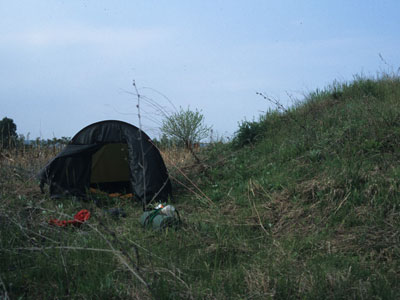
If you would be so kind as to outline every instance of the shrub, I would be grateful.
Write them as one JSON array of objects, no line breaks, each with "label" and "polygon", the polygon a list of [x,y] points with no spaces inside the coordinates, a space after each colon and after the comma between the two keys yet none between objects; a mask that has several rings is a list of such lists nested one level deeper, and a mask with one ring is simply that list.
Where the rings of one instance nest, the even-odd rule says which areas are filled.
[{"label": "shrub", "polygon": [[237,147],[241,147],[245,145],[252,144],[253,144],[263,136],[264,131],[264,127],[262,122],[252,121],[242,121],[242,123],[239,123],[239,128],[237,132],[236,131],[235,136],[233,140],[233,144]]},{"label": "shrub", "polygon": [[206,126],[204,123],[204,115],[197,110],[192,112],[188,107],[187,111],[180,107],[180,111],[173,114],[165,118],[162,123],[161,131],[165,137],[178,142],[184,144],[187,149],[191,149],[194,144],[199,142],[204,138],[208,137],[211,127]]}]

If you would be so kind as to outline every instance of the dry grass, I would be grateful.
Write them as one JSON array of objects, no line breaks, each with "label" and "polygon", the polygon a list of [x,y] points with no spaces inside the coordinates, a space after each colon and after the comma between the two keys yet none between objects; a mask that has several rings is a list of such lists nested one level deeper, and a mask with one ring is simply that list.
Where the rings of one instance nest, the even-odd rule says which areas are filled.
[{"label": "dry grass", "polygon": [[194,165],[195,161],[194,157],[193,156],[189,151],[179,147],[168,147],[170,148],[162,149],[160,151],[162,156],[166,164],[168,169],[171,170],[179,168],[179,169],[184,170]]}]

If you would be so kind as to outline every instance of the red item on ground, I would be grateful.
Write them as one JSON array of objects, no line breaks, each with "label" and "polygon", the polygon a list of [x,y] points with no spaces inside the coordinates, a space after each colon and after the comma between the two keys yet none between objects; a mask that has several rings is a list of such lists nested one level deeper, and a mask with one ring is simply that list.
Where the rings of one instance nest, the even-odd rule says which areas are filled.
[{"label": "red item on ground", "polygon": [[79,227],[79,226],[90,218],[90,213],[88,210],[84,209],[80,211],[75,215],[73,220],[63,220],[53,219],[49,220],[49,224],[52,225],[54,225],[62,227],[66,227],[67,225],[71,225]]}]

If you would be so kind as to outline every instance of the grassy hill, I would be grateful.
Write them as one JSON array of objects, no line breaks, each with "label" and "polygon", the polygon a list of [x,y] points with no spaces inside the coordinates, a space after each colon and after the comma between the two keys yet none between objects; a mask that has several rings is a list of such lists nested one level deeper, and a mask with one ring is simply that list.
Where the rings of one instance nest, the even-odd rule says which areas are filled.
[{"label": "grassy hill", "polygon": [[[359,78],[350,83],[336,84],[322,91],[317,91],[309,95],[303,103],[283,112],[272,111],[261,117],[259,122],[243,123],[234,142],[241,149],[233,153],[227,150],[224,163],[213,170],[213,176],[218,179],[218,190],[208,192],[211,198],[219,199],[235,213],[227,218],[258,225],[258,230],[267,236],[248,262],[247,271],[254,283],[270,281],[264,288],[271,288],[277,298],[305,297],[316,298],[369,298],[375,296],[389,299],[399,297],[399,258],[400,252],[399,221],[400,97],[400,82],[398,77],[384,76],[374,80]],[[231,240],[238,234],[232,233]],[[260,290],[255,288],[254,295]]]},{"label": "grassy hill", "polygon": [[[400,80],[398,76],[385,74],[373,79],[357,77],[350,83],[335,83],[323,90],[313,92],[300,103],[290,108],[270,111],[257,121],[241,123],[235,138],[231,143],[213,145],[197,154],[204,163],[200,166],[183,151],[165,150],[164,156],[174,182],[175,196],[172,202],[180,212],[184,223],[180,229],[157,232],[141,229],[138,220],[141,214],[141,206],[124,199],[104,197],[102,207],[95,206],[93,201],[82,202],[71,199],[51,199],[39,193],[33,175],[50,156],[45,150],[21,154],[2,154],[0,174],[0,293],[15,298],[54,298],[191,299],[349,299],[392,299],[400,297],[400,148]],[[51,227],[47,223],[50,217],[65,218],[72,215],[83,207],[90,210],[93,216],[81,229]],[[124,207],[128,218],[116,218],[104,213],[104,207]]]}]

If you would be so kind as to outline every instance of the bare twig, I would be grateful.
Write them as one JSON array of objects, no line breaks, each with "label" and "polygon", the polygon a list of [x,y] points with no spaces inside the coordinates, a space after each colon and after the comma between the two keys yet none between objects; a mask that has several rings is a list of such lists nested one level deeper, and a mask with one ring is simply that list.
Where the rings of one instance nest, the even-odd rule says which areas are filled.
[{"label": "bare twig", "polygon": [[39,251],[56,249],[75,250],[79,250],[99,252],[107,252],[115,254],[119,254],[122,252],[121,251],[113,249],[114,250],[107,249],[97,248],[68,246],[49,246],[47,247],[19,247],[10,249],[10,250],[14,250],[21,251],[21,250],[26,251]]},{"label": "bare twig", "polygon": [[351,193],[349,192],[340,203],[334,212],[335,215],[338,211],[347,200],[349,197]]},{"label": "bare twig", "polygon": [[149,204],[153,203],[151,202],[155,200],[165,187],[168,183],[169,181],[169,177],[167,177],[167,178],[164,182],[160,189],[159,189],[157,193],[155,193],[153,197],[148,203]]},{"label": "bare twig", "polygon": [[[209,204],[214,204],[212,200],[196,185],[193,181],[189,179],[187,175],[171,160],[167,157],[164,157],[164,159],[165,159],[192,184],[201,194],[204,198],[208,200]],[[194,191],[178,180],[174,177],[172,177],[169,173],[169,176],[193,193],[197,194]],[[150,141],[155,148],[160,152],[160,150],[155,144]],[[159,192],[157,194],[162,190],[167,183],[167,180],[163,185]],[[154,197],[153,198],[151,201],[153,201]]]},{"label": "bare twig", "polygon": [[172,162],[171,162],[174,167],[193,185],[195,189],[199,191],[202,196],[207,200],[209,204],[214,205],[214,202],[198,187],[183,171]]},{"label": "bare twig", "polygon": [[282,105],[279,101],[267,96],[260,92],[256,92],[256,94],[261,96],[262,97],[266,100],[272,103],[278,107],[278,109],[285,113],[287,117],[293,121],[304,130],[307,130],[306,127],[297,120],[289,115],[289,110]]},{"label": "bare twig", "polygon": [[66,281],[66,285],[68,296],[70,292],[70,283],[69,281],[67,268],[65,259],[63,253],[63,249],[59,248],[60,252],[61,259],[64,269]]},{"label": "bare twig", "polygon": [[168,269],[164,269],[162,268],[157,270],[155,270],[159,272],[159,273],[164,272],[169,273],[173,277],[183,284],[187,289],[189,293],[189,295],[188,295],[190,299],[194,299],[192,293],[191,294],[191,289],[189,285],[182,279],[181,279],[179,275],[175,274],[175,273]]},{"label": "bare twig", "polygon": [[133,86],[135,89],[137,97],[137,105],[136,105],[138,112],[139,127],[139,131],[140,137],[139,135],[142,158],[142,162],[143,182],[143,200],[142,198],[143,211],[146,211],[146,207],[147,203],[146,198],[146,179],[145,156],[143,146],[143,140],[142,125],[141,121],[140,104],[141,97],[137,88],[135,80],[133,80]]},{"label": "bare twig", "polygon": [[[118,239],[116,234],[107,227],[104,223],[100,222],[100,225],[113,237],[114,241],[115,242],[119,244],[121,253],[125,255],[130,261],[132,265],[136,265],[135,264],[133,260],[130,256],[123,248],[123,243]],[[138,268],[139,262],[139,253],[137,248],[135,244],[134,247],[137,262],[136,266],[136,270],[139,271],[139,266]]]},{"label": "bare twig", "polygon": [[[114,247],[110,241],[96,228],[90,224],[88,224],[91,228],[95,230],[104,240],[109,246],[115,255],[119,260],[137,279],[149,289],[150,289],[150,287],[148,283],[143,279],[141,275],[139,275],[137,271],[134,270],[124,258],[121,254],[123,254],[128,257],[132,264],[133,263],[132,259],[127,255],[126,251],[122,250],[120,251],[116,251]],[[138,267],[135,268],[138,270]]]}]

